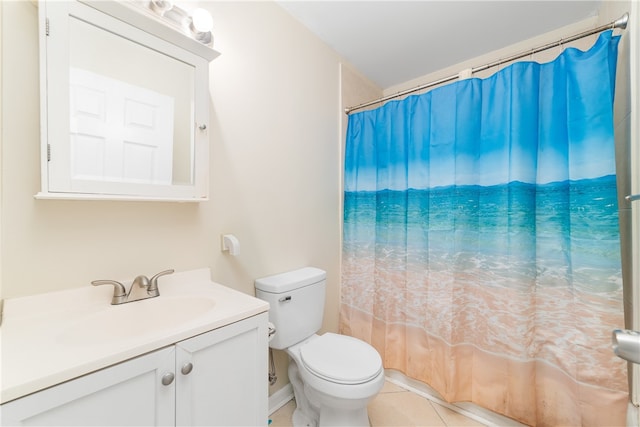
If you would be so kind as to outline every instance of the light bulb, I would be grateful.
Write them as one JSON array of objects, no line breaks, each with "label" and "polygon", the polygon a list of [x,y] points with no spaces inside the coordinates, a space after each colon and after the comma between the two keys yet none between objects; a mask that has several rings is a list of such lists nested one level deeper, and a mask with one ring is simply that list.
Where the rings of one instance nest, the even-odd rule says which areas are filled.
[{"label": "light bulb", "polygon": [[213,27],[213,21],[211,16],[207,10],[201,8],[197,8],[191,13],[192,23],[192,30],[197,33],[206,33],[210,31]]}]

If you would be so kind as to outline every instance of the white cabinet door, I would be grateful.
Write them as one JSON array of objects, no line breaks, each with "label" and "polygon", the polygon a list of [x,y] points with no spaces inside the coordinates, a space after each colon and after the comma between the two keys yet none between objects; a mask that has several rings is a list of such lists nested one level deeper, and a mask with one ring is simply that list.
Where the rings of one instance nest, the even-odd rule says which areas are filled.
[{"label": "white cabinet door", "polygon": [[192,338],[176,344],[176,425],[183,426],[266,426],[268,422],[268,349],[267,312],[256,316]]},{"label": "white cabinet door", "polygon": [[167,386],[161,384],[164,373],[174,373],[175,348],[171,346],[136,358],[33,394],[2,405],[0,417],[1,425],[46,426],[112,426],[173,425],[175,418],[175,380]]}]

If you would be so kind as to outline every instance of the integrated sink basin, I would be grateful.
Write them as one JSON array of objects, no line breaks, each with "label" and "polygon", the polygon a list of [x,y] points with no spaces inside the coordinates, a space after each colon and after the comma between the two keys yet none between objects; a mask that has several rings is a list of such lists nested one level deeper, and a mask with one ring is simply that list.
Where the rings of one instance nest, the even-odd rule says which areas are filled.
[{"label": "integrated sink basin", "polygon": [[267,302],[212,281],[210,269],[204,268],[164,276],[158,284],[160,296],[116,305],[111,304],[114,290],[106,286],[86,286],[20,298],[5,299],[0,343],[2,347],[0,393],[0,403],[4,403],[104,368],[177,343],[265,312],[270,308]]},{"label": "integrated sink basin", "polygon": [[90,315],[73,324],[58,336],[58,341],[62,344],[76,346],[91,346],[116,340],[129,339],[138,339],[142,336],[164,333],[168,330],[176,328],[193,321],[213,310],[216,304],[213,299],[202,296],[177,296],[165,297],[161,296],[155,298],[118,305],[107,305],[105,309]]}]

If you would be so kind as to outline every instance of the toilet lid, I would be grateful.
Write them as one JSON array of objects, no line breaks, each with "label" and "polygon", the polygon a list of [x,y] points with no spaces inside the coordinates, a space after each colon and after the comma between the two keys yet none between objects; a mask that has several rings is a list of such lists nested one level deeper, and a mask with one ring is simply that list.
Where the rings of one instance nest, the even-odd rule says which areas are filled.
[{"label": "toilet lid", "polygon": [[367,343],[352,337],[330,333],[326,333],[304,345],[300,350],[301,359],[307,369],[317,376],[332,382],[344,384],[360,384],[368,381],[376,377],[382,369],[382,361],[377,351]]}]

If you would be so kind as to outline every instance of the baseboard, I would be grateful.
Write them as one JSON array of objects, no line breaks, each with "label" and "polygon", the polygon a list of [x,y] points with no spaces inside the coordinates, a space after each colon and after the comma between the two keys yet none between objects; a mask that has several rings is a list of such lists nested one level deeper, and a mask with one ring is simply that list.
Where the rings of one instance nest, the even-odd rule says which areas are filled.
[{"label": "baseboard", "polygon": [[292,386],[289,382],[283,387],[269,396],[268,409],[269,407],[269,415],[273,414],[276,411],[293,399],[294,397]]}]

